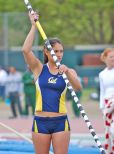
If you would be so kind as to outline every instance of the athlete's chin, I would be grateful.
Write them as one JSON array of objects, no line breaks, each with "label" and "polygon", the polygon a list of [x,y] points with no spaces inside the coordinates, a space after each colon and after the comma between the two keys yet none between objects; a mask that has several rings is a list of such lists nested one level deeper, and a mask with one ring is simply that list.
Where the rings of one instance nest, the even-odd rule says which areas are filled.
[{"label": "athlete's chin", "polygon": [[[60,63],[61,61],[63,60],[58,58],[57,58]],[[55,64],[54,60],[53,61]]]},{"label": "athlete's chin", "polygon": [[63,60],[59,58],[58,57],[58,61],[61,62]]}]

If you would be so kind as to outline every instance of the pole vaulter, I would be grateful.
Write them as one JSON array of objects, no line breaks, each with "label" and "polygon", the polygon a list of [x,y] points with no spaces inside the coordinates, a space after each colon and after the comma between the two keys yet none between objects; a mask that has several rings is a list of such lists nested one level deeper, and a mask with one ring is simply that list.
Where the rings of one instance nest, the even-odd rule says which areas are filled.
[{"label": "pole vaulter", "polygon": [[[88,128],[96,143],[101,153],[102,154],[106,154],[104,149],[98,137],[95,132],[95,130],[94,130],[92,125],[87,116],[81,104],[80,104],[75,92],[72,87],[65,73],[63,73],[62,76],[71,94],[71,95],[73,98],[75,102],[76,103],[77,103],[78,108],[84,120],[87,125]],[[53,58],[54,61],[57,67],[59,68],[61,65],[57,58],[53,49],[44,31],[40,23],[37,19],[34,19],[34,20],[39,31],[44,41],[46,46],[50,53]],[[34,11],[29,1],[28,0],[24,0],[26,6],[29,12],[32,14],[34,13]]]}]

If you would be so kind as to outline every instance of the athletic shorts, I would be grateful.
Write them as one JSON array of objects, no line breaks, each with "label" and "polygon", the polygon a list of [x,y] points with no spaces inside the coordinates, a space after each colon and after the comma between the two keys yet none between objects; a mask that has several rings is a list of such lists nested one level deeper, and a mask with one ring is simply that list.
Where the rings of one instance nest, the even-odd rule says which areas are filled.
[{"label": "athletic shorts", "polygon": [[69,121],[68,120],[67,115],[63,115],[65,116],[51,117],[44,117],[34,116],[33,124],[32,128],[32,132],[47,134],[58,133],[56,132],[66,131],[70,131]]}]

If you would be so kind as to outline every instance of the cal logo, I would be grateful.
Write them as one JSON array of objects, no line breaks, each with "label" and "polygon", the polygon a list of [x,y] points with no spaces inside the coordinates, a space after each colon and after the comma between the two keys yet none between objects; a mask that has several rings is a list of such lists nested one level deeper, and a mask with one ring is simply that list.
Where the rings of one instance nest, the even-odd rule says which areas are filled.
[{"label": "cal logo", "polygon": [[57,78],[51,77],[48,79],[48,83],[56,84]]}]

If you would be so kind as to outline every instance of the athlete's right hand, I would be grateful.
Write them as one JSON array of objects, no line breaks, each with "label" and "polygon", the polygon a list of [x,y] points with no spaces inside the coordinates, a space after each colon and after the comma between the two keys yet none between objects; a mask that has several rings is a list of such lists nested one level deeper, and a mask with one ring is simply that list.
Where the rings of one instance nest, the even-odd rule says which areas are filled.
[{"label": "athlete's right hand", "polygon": [[29,11],[29,17],[32,25],[37,25],[34,23],[36,22],[34,21],[39,19],[39,16],[35,11],[32,15]]}]

